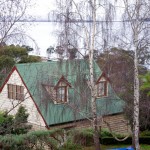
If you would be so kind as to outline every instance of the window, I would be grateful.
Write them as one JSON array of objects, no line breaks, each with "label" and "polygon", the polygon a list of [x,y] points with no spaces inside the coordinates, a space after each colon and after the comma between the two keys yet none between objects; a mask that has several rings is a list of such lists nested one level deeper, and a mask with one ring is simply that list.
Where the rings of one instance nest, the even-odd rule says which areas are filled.
[{"label": "window", "polygon": [[62,103],[67,102],[67,86],[59,86],[58,88],[57,86],[56,93],[56,99],[57,103]]},{"label": "window", "polygon": [[97,86],[98,86],[97,89],[98,97],[107,96],[107,81],[100,81]]},{"label": "window", "polygon": [[25,87],[11,84],[8,84],[8,98],[10,99],[19,100],[23,100],[24,98],[24,88]]},{"label": "window", "polygon": [[50,99],[52,99],[54,103],[55,104],[67,103],[68,101],[68,90],[70,86],[71,88],[71,84],[67,81],[63,75],[62,76],[58,81],[56,84],[57,85],[47,85],[43,84],[43,85],[47,92],[48,95],[49,93]]}]

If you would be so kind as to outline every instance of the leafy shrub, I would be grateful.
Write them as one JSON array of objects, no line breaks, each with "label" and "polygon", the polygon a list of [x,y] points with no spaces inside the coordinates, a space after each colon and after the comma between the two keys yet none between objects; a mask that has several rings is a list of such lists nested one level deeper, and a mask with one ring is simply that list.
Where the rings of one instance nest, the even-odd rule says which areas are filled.
[{"label": "leafy shrub", "polygon": [[12,126],[14,122],[14,119],[12,115],[9,115],[5,112],[0,112],[0,135],[10,134],[12,130]]},{"label": "leafy shrub", "polygon": [[15,116],[14,121],[13,127],[12,134],[24,134],[28,132],[32,127],[32,126],[27,124],[28,121],[27,121],[29,114],[28,114],[26,109],[24,108],[26,107],[20,106],[18,110],[18,111]]},{"label": "leafy shrub", "polygon": [[20,106],[18,110],[18,111],[15,116],[10,115],[6,112],[0,112],[0,135],[13,134],[24,134],[28,132],[31,128],[32,126],[27,124],[27,119],[29,114],[28,114],[26,109],[22,106]]},{"label": "leafy shrub", "polygon": [[77,144],[86,146],[90,146],[94,144],[93,137],[93,129],[91,128],[87,128],[85,129],[77,129],[79,130],[75,129],[77,130],[72,130],[72,133],[71,133],[73,137],[73,142]]},{"label": "leafy shrub", "polygon": [[70,142],[68,142],[65,144],[60,148],[58,149],[61,150],[82,150],[82,146],[81,145]]},{"label": "leafy shrub", "polygon": [[148,130],[146,130],[142,132],[141,131],[140,136],[150,136],[150,131]]},{"label": "leafy shrub", "polygon": [[54,136],[53,135],[62,132],[59,130],[54,130],[48,131],[49,130],[45,131],[36,131],[30,132],[26,134],[14,135],[15,134],[0,136],[0,149],[7,150],[34,150],[32,149],[39,150],[45,150],[46,148],[46,147],[50,149],[57,150],[57,144],[58,144],[56,139],[52,137]]},{"label": "leafy shrub", "polygon": [[100,136],[101,138],[108,137],[112,137],[112,134],[106,129],[101,129]]}]

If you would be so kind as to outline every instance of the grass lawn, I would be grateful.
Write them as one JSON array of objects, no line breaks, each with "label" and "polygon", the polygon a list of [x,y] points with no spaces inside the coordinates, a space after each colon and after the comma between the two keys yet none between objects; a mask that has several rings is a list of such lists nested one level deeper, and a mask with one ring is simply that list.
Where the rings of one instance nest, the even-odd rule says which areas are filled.
[{"label": "grass lawn", "polygon": [[[102,150],[106,150],[112,148],[120,148],[127,147],[130,145],[110,145],[108,146],[102,145]],[[141,145],[141,150],[150,150],[150,145]],[[94,150],[94,147],[85,147],[84,150]]]}]

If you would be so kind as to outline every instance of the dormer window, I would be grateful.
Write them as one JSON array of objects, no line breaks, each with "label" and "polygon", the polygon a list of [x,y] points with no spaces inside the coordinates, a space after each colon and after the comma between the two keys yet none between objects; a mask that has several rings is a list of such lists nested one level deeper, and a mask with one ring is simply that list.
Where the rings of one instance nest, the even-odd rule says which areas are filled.
[{"label": "dormer window", "polygon": [[70,101],[68,99],[68,90],[70,86],[71,88],[71,85],[64,77],[63,75],[59,80],[55,86],[53,85],[45,85],[43,84],[44,87],[51,98],[53,100],[54,104],[68,103],[66,102]]},{"label": "dormer window", "polygon": [[103,97],[108,96],[108,81],[109,81],[105,74],[103,72],[102,74],[99,78],[96,83],[97,85],[97,97]]},{"label": "dormer window", "polygon": [[68,102],[68,87],[71,87],[70,83],[66,80],[64,76],[62,76],[56,85],[54,89],[56,90],[56,103],[64,103]]}]

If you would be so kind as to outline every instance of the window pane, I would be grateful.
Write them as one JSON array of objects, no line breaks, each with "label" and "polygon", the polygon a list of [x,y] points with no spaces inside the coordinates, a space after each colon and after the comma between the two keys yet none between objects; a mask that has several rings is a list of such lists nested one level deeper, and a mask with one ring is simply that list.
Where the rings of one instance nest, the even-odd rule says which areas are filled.
[{"label": "window pane", "polygon": [[65,87],[59,87],[57,90],[57,101],[59,101],[64,102],[65,100]]},{"label": "window pane", "polygon": [[8,91],[11,92],[12,92],[12,85],[10,84],[8,84]]},{"label": "window pane", "polygon": [[17,86],[17,91],[15,92],[20,93],[20,86]]},{"label": "window pane", "polygon": [[12,85],[8,84],[8,98],[12,99]]},{"label": "window pane", "polygon": [[23,100],[24,98],[24,87],[22,86],[17,86],[16,97],[17,100]]},{"label": "window pane", "polygon": [[16,99],[16,85],[12,85],[13,94],[12,99]]},{"label": "window pane", "polygon": [[24,94],[24,87],[22,86],[20,86],[20,93],[23,94]]},{"label": "window pane", "polygon": [[107,86],[106,82],[100,82],[98,85],[98,96],[105,96],[106,94],[106,90],[107,90],[106,86]]}]

